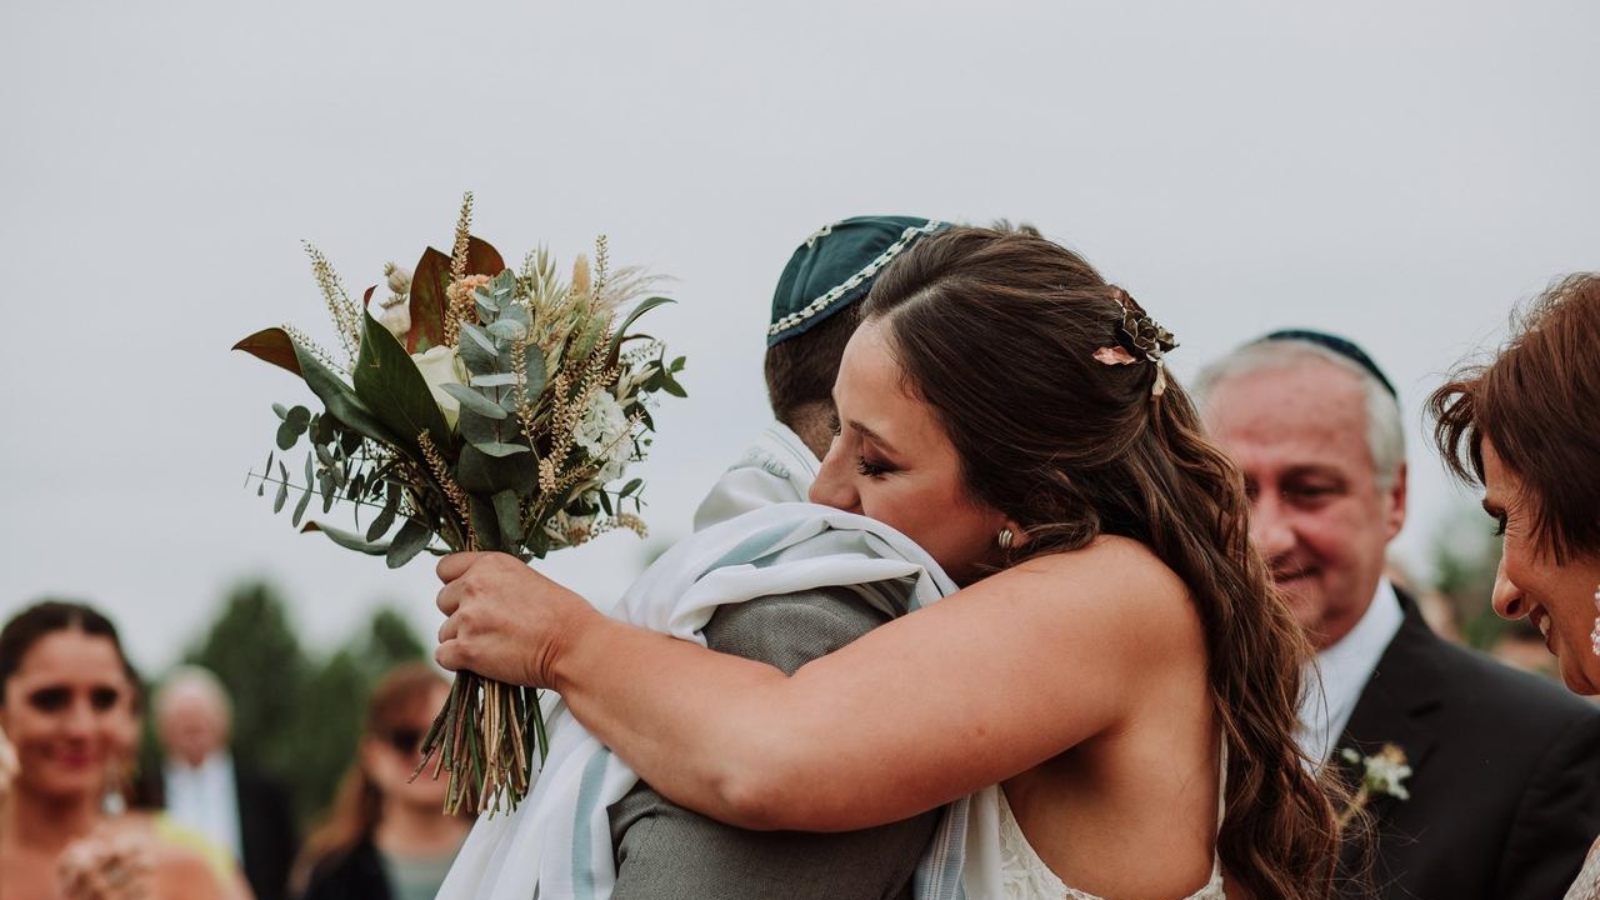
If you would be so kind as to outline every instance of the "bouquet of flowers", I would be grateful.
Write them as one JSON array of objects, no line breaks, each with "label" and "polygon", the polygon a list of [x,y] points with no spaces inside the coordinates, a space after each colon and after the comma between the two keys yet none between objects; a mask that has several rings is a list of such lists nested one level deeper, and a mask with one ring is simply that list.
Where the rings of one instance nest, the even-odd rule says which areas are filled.
[{"label": "bouquet of flowers", "polygon": [[[360,306],[349,298],[327,258],[308,244],[313,272],[334,321],[342,354],[337,357],[288,324],[254,333],[234,346],[300,376],[323,408],[273,406],[278,418],[277,445],[259,476],[258,495],[276,485],[274,511],[282,510],[293,490],[300,493],[292,518],[298,528],[313,497],[320,497],[323,515],[342,502],[354,508],[355,530],[309,521],[301,530],[320,532],[342,547],[384,558],[398,568],[424,551],[494,550],[528,560],[617,528],[643,534],[640,478],[622,482],[629,464],[643,458],[651,442],[653,397],[686,394],[675,379],[685,360],[667,360],[662,342],[629,331],[642,314],[670,300],[644,296],[655,280],[634,268],[608,272],[606,239],[597,240],[593,270],[581,255],[564,283],[547,251],[530,252],[520,271],[509,270],[493,247],[469,233],[473,199],[466,194],[450,256],[428,247],[413,270],[387,265],[387,297],[368,287]],[[535,744],[543,757],[547,745],[536,692],[462,672],[424,742],[421,770],[437,756],[432,775],[449,772],[448,811],[468,805],[498,811],[503,794],[512,808],[528,788]],[[305,438],[304,484],[295,485],[281,457]]]}]

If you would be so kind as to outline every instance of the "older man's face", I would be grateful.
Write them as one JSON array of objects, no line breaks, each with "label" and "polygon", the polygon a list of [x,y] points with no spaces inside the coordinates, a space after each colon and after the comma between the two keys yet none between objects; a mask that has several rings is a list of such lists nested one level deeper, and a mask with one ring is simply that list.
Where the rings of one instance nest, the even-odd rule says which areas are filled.
[{"label": "older man's face", "polygon": [[1380,492],[1368,443],[1365,398],[1357,376],[1326,362],[1306,359],[1227,378],[1215,386],[1206,406],[1206,421],[1212,437],[1243,472],[1251,504],[1250,536],[1316,648],[1323,649],[1339,641],[1354,627],[1369,606],[1385,565],[1385,547],[1403,525],[1405,509],[1404,470],[1391,488]]},{"label": "older man's face", "polygon": [[200,766],[211,753],[221,750],[228,740],[227,712],[209,698],[193,692],[184,692],[172,697],[160,711],[157,726],[162,743],[169,755],[179,758],[191,766]]}]

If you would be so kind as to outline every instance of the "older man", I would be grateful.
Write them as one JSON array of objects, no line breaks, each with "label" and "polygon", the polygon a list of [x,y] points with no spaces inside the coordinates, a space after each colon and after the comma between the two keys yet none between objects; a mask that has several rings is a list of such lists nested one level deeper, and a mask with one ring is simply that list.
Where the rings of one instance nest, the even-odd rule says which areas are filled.
[{"label": "older man", "polygon": [[1390,790],[1369,791],[1365,805],[1376,826],[1369,887],[1354,878],[1345,890],[1352,897],[1373,886],[1381,897],[1463,900],[1555,900],[1563,895],[1600,825],[1600,783],[1594,762],[1600,752],[1600,712],[1547,683],[1450,644],[1428,630],[1413,600],[1383,577],[1386,547],[1403,526],[1407,510],[1404,434],[1395,389],[1368,355],[1349,341],[1316,331],[1275,332],[1204,369],[1196,383],[1212,436],[1242,470],[1251,502],[1251,536],[1318,653],[1301,712],[1303,746],[1309,756],[1345,766],[1351,785],[1391,764]]},{"label": "older man", "polygon": [[238,859],[256,900],[281,900],[286,894],[288,875],[297,847],[288,793],[281,784],[237,764],[228,748],[231,730],[231,704],[221,682],[207,669],[189,666],[177,669],[158,689],[153,704],[157,731],[165,756],[161,774],[161,792],[169,815],[176,821],[203,834]]}]

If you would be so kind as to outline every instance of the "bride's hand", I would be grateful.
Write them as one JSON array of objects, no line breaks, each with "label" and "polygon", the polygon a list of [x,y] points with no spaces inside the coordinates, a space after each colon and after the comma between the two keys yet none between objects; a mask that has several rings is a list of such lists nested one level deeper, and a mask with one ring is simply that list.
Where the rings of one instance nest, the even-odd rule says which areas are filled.
[{"label": "bride's hand", "polygon": [[554,688],[553,671],[564,641],[571,639],[586,623],[602,616],[583,598],[542,575],[514,557],[502,553],[466,552],[445,556],[436,569],[444,584],[436,603],[448,618],[440,630],[435,659],[443,667],[453,671],[468,670],[492,680],[542,688]]}]

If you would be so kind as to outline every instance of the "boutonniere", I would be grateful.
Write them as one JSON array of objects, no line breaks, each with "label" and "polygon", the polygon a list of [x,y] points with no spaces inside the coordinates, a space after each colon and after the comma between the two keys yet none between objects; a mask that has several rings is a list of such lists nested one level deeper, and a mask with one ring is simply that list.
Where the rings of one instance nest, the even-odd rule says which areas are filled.
[{"label": "boutonniere", "polygon": [[1345,811],[1338,816],[1337,824],[1341,828],[1377,797],[1390,796],[1403,801],[1409,799],[1409,792],[1403,782],[1414,773],[1405,752],[1395,744],[1385,743],[1375,755],[1365,756],[1353,748],[1345,748],[1340,753],[1341,758],[1352,765],[1360,767],[1361,776],[1358,789]]}]

